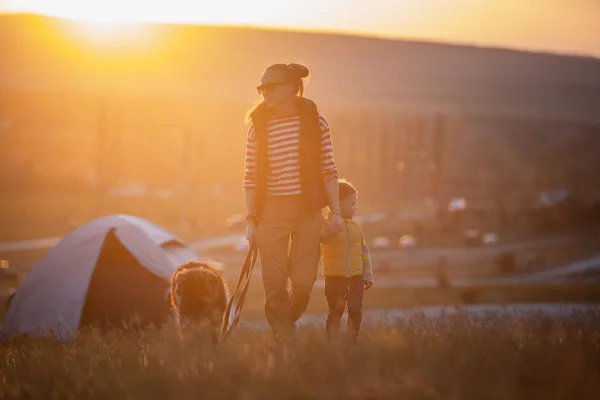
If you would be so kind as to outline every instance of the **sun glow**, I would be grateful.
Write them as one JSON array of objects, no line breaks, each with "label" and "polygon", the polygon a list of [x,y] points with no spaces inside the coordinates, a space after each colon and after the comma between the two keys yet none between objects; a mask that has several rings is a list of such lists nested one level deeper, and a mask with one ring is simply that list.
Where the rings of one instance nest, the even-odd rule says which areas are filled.
[{"label": "sun glow", "polygon": [[114,22],[95,20],[91,20],[79,24],[93,36],[100,38],[106,38],[108,39],[134,35],[138,31],[134,25]]},{"label": "sun glow", "polygon": [[[296,13],[294,5],[285,1],[275,0],[257,0],[253,1],[241,0],[177,0],[169,2],[130,0],[115,0],[93,1],[71,0],[12,0],[14,4],[19,4],[21,9],[25,8],[34,12],[47,15],[91,22],[114,23],[168,22],[181,23],[214,24],[250,24],[276,23],[289,17],[294,17]],[[305,0],[310,4],[318,0]],[[332,0],[338,3],[343,0]]]},{"label": "sun glow", "polygon": [[352,33],[443,41],[473,43],[481,45],[504,46],[531,49],[548,49],[600,55],[600,26],[597,22],[600,6],[598,0],[363,0],[304,0],[300,2],[283,0],[176,0],[164,1],[120,0],[0,0],[0,11],[35,13],[81,21],[87,26],[86,33],[104,39],[123,34],[123,22],[130,26],[125,29],[131,32],[130,25],[146,23],[178,23],[204,25],[236,25]]},{"label": "sun glow", "polygon": [[30,1],[28,5],[34,11],[43,14],[88,22],[93,25],[98,24],[113,24],[125,22],[136,22],[135,16],[143,9],[140,4],[134,1],[123,1],[119,2],[113,1],[94,2],[75,0],[49,1],[44,0],[39,1]]},{"label": "sun glow", "polygon": [[[273,0],[238,1],[224,0],[209,1],[205,0],[176,0],[169,4],[165,2],[152,2],[136,0],[109,0],[99,1],[65,0],[13,0],[14,4],[36,13],[69,19],[76,28],[68,33],[84,38],[87,41],[103,46],[120,46],[146,40],[153,42],[151,29],[143,23],[157,23],[166,22],[217,25],[276,25],[285,26],[288,19],[295,19],[294,5],[285,1]],[[321,0],[305,0],[311,2]]]},{"label": "sun glow", "polygon": [[139,44],[146,39],[147,33],[142,25],[138,23],[136,17],[144,7],[140,7],[140,4],[134,1],[112,1],[96,2],[76,0],[60,0],[56,1],[40,0],[31,0],[22,2],[25,7],[37,13],[69,19],[72,22],[66,25],[70,36],[78,37],[93,45],[106,46],[120,46],[128,44]]}]

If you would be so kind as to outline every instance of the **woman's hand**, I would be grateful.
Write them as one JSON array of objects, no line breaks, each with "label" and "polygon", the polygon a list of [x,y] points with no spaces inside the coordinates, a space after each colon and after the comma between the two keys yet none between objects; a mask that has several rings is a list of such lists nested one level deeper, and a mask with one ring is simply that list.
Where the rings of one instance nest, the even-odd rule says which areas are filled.
[{"label": "woman's hand", "polygon": [[336,213],[337,214],[333,214],[330,220],[328,227],[328,229],[331,235],[335,236],[336,235],[344,229],[344,223],[342,218],[341,215]]},{"label": "woman's hand", "polygon": [[248,221],[246,225],[246,238],[250,244],[251,243],[254,242],[256,236],[256,232],[257,228],[256,223],[252,221]]},{"label": "woman's hand", "polygon": [[366,290],[370,289],[373,285],[373,282],[366,280],[363,281],[364,287],[365,291]]}]

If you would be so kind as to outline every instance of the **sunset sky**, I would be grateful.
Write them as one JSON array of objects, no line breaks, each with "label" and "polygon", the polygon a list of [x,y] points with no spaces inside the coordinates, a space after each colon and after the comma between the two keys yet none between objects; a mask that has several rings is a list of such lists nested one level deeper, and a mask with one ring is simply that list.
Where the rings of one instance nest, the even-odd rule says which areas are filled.
[{"label": "sunset sky", "polygon": [[157,1],[97,0],[0,0],[0,12],[27,12],[98,21],[159,22],[260,26],[367,34],[377,36],[410,38],[581,54],[600,57],[600,0],[304,0],[300,1],[278,0],[179,0]]}]

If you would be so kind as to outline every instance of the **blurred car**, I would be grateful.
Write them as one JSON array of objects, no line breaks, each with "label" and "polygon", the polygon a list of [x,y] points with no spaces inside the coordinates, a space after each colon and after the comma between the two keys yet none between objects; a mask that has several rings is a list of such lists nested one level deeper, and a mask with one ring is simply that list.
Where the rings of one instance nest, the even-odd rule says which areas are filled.
[{"label": "blurred car", "polygon": [[483,235],[482,240],[482,244],[487,245],[491,245],[496,244],[499,242],[499,238],[498,234],[494,233],[487,233]]},{"label": "blurred car", "polygon": [[403,235],[399,240],[399,244],[400,248],[402,248],[407,249],[416,247],[417,243],[417,241],[414,236],[410,235]]},{"label": "blurred car", "polygon": [[375,237],[372,241],[372,248],[375,249],[387,249],[391,248],[391,240],[385,237],[379,236],[380,237]]},{"label": "blurred car", "polygon": [[449,201],[448,206],[448,211],[464,211],[467,207],[467,200],[464,198],[453,198]]}]

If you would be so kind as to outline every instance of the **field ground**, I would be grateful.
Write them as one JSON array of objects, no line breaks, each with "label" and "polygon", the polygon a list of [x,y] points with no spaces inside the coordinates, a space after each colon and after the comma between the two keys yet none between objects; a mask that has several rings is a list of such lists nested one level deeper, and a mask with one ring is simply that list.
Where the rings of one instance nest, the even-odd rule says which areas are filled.
[{"label": "field ground", "polygon": [[[225,222],[228,217],[245,212],[240,182],[240,192],[222,193],[209,188],[200,188],[185,195],[175,192],[171,195],[157,196],[120,196],[100,195],[94,191],[36,190],[4,191],[0,199],[0,241],[13,241],[37,239],[47,237],[63,236],[76,227],[97,217],[113,214],[130,214],[148,219],[166,228],[187,241],[200,237],[218,235],[230,232]],[[360,212],[365,213],[393,210],[405,210],[418,211],[423,209],[424,205],[412,204],[362,204]]]},{"label": "field ground", "polygon": [[[581,285],[583,284],[561,285],[528,284],[530,285],[510,286],[448,287],[396,287],[392,286],[380,287],[376,285],[365,293],[365,309],[393,309],[437,305],[449,305],[479,303],[495,303],[506,304],[524,302],[551,303],[560,302],[570,303],[589,302],[600,302],[600,284]],[[264,321],[264,299],[261,281],[259,275],[251,281],[242,315],[243,321]],[[306,313],[323,313],[327,311],[327,307],[322,287],[315,287]],[[236,280],[229,279],[228,283],[230,290],[234,291]],[[4,307],[0,307],[0,322],[4,313]]]},{"label": "field ground", "polygon": [[[77,190],[32,188],[5,190],[0,198],[0,242],[28,240],[63,236],[78,226],[98,217],[113,214],[130,214],[148,219],[171,231],[186,241],[229,233],[232,229],[225,224],[228,217],[245,213],[242,190],[223,192],[209,186],[192,189],[187,193],[162,191],[154,195],[113,196],[90,190]],[[433,210],[422,203],[392,202],[388,201],[384,203],[360,204],[359,214],[403,212],[409,216]],[[408,220],[406,224],[400,224],[396,221],[384,220],[377,224],[374,230],[365,225],[366,236],[383,235],[388,236],[396,240],[402,235],[410,233],[413,229],[412,221]],[[423,246],[443,246],[461,243],[462,237],[458,235],[433,234],[429,232],[420,241]],[[520,221],[513,221],[508,229],[499,233],[510,240],[520,240],[530,234],[527,226]],[[484,221],[465,221],[465,228],[498,231],[497,222],[493,216],[486,216]]]},{"label": "field ground", "polygon": [[[558,244],[552,243],[547,244],[542,241],[534,243],[508,243],[515,246],[516,263],[514,271],[502,271],[498,266],[497,260],[502,248],[493,246],[474,248],[462,247],[430,248],[407,250],[393,249],[380,251],[371,249],[373,267],[378,276],[384,279],[390,277],[399,278],[403,277],[412,278],[435,277],[438,270],[439,257],[444,256],[448,257],[448,264],[443,270],[448,277],[481,277],[496,276],[512,272],[525,274],[558,267],[600,253],[600,240],[592,238],[583,240],[574,240]],[[238,274],[244,260],[245,253],[228,251],[230,252],[206,252],[206,259],[213,259],[225,264],[225,274],[233,276]],[[541,262],[528,262],[533,255],[537,255]],[[260,269],[260,259],[257,264],[257,269]]]},{"label": "field ground", "polygon": [[343,342],[328,344],[321,327],[303,327],[298,330],[298,341],[285,348],[272,347],[267,332],[245,328],[238,329],[219,348],[208,345],[198,333],[185,336],[183,346],[171,329],[143,331],[115,331],[102,335],[95,331],[83,332],[74,342],[60,343],[49,340],[19,340],[0,347],[0,398],[7,399],[81,399],[125,398],[130,399],[264,399],[268,398],[313,399],[593,399],[600,398],[600,314],[587,315],[587,321],[573,317],[566,324],[543,316],[490,316],[482,320],[474,320],[459,312],[437,324],[417,319],[386,324],[368,324],[363,327],[358,344],[348,348]]},{"label": "field ground", "polygon": [[[385,283],[407,280],[437,279],[438,268],[435,263],[415,266],[403,265],[402,252],[390,269],[382,270],[378,258],[390,253],[383,252],[373,254],[376,277],[375,286],[366,294],[365,303],[366,308],[383,309],[391,309],[422,305],[455,304],[478,302],[491,303],[495,302],[506,303],[526,301],[553,302],[596,301],[600,300],[594,291],[599,288],[593,286],[567,285],[563,286],[549,285],[530,285],[511,287],[489,284],[477,287],[412,287],[389,285]],[[538,271],[545,266],[535,265],[516,270],[512,275],[501,273],[493,256],[488,259],[458,264],[450,264],[444,271],[444,275],[449,279],[515,276],[514,274]],[[570,244],[538,248],[538,252],[547,259],[546,267],[550,268],[598,254],[597,244],[593,241],[582,242],[578,241]],[[254,320],[263,318],[263,298],[260,273],[260,265],[257,265],[250,287],[243,318]],[[224,274],[230,289],[234,290],[244,254],[230,254]],[[326,308],[322,287],[316,285],[308,312],[324,312]],[[16,264],[31,266],[44,252],[21,252]],[[0,281],[0,292],[5,293],[7,289],[16,287],[17,281],[4,279]],[[24,268],[18,272],[25,274],[28,268]],[[0,319],[4,311],[0,307]]]}]

